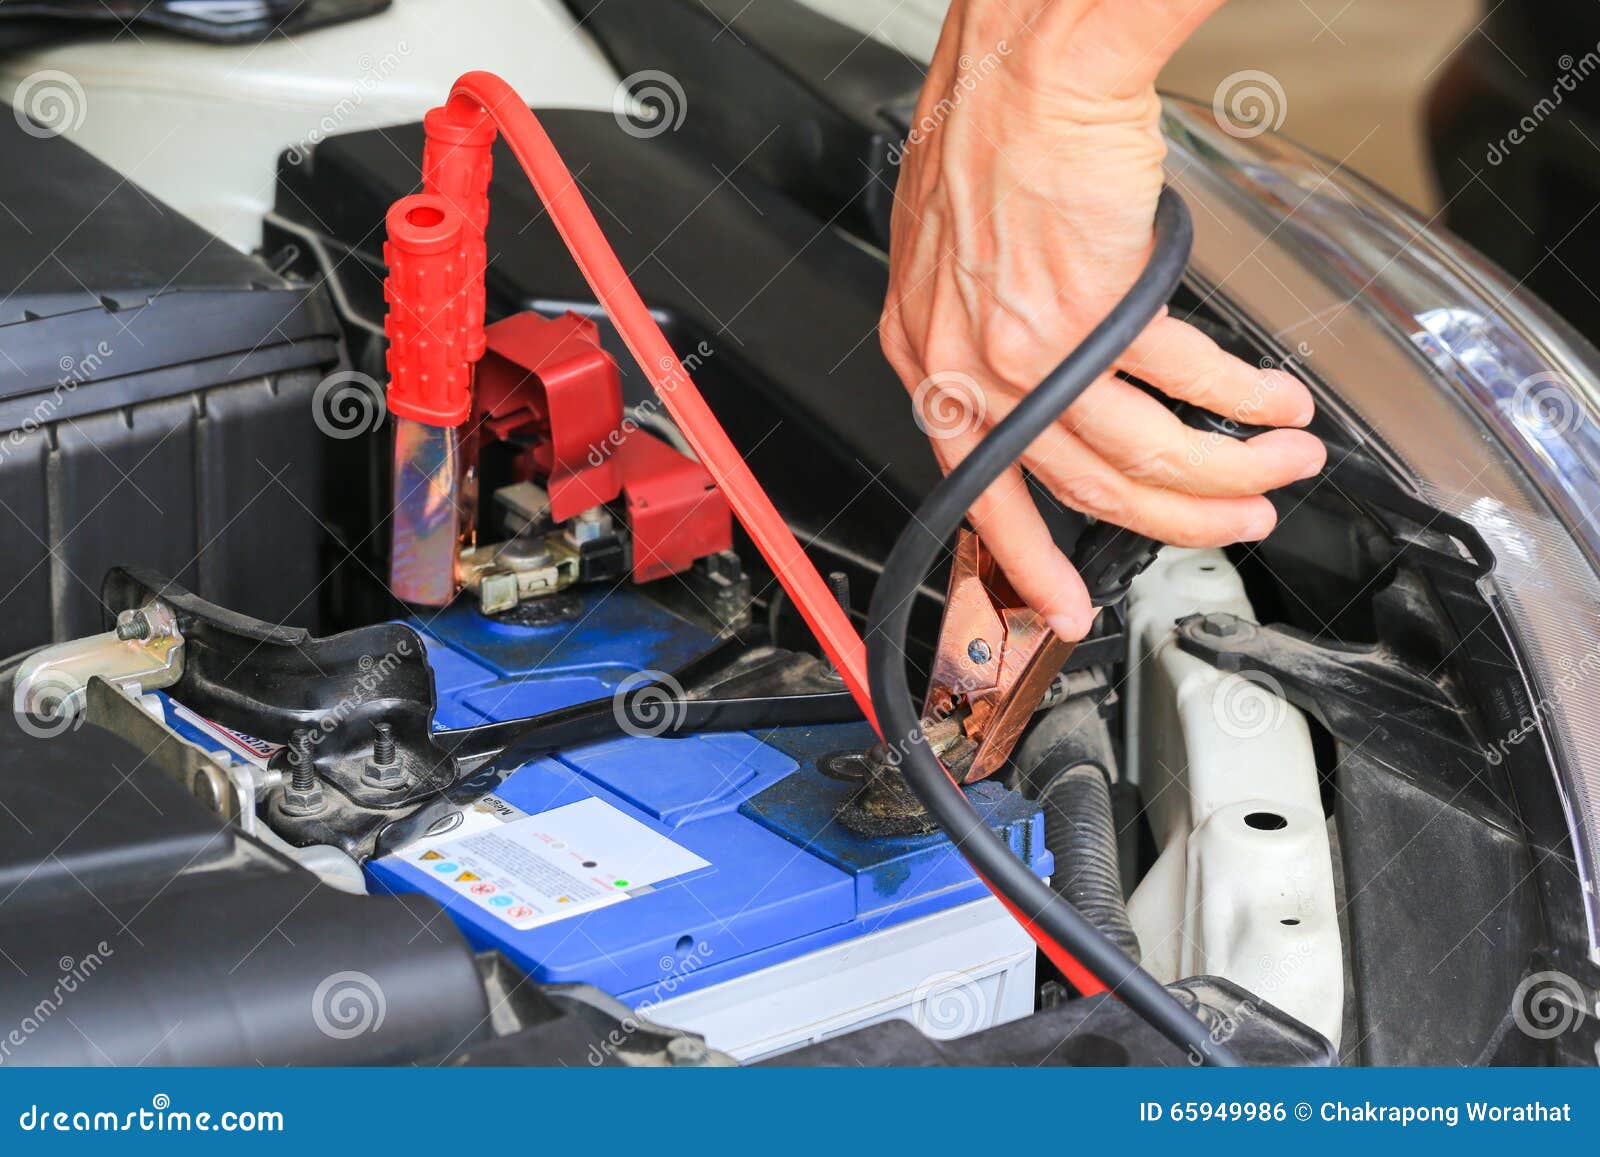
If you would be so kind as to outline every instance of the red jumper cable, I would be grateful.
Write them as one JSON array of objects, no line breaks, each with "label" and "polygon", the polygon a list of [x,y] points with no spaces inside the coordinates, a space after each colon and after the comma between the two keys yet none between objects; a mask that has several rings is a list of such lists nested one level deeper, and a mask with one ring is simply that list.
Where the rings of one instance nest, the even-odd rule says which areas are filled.
[{"label": "red jumper cable", "polygon": [[[570,253],[633,357],[841,676],[868,721],[879,728],[870,698],[864,643],[682,366],[610,246],[580,190],[536,116],[507,83],[491,73],[476,71],[463,75],[453,87],[447,104],[428,113],[423,197],[445,199],[466,225],[456,256],[462,276],[452,284],[438,279],[390,305],[427,320],[438,318],[443,344],[472,361],[482,350],[484,246],[483,229],[488,213],[489,150],[496,126],[526,174]],[[391,348],[391,411],[426,421],[413,391],[431,390],[428,408],[453,415],[466,412],[461,391],[470,391],[470,375],[413,374],[404,367],[411,354]],[[1004,896],[995,893],[1068,979],[1084,994],[1105,991],[1106,986]],[[469,304],[462,311],[449,299],[463,292]],[[417,284],[417,279],[397,278],[391,265],[391,284]],[[394,254],[405,264],[408,255],[395,246]]]}]

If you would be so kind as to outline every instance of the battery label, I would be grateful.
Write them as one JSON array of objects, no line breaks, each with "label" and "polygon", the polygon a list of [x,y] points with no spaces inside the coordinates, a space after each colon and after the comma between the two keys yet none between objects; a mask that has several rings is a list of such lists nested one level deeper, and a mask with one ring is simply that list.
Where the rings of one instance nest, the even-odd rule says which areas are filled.
[{"label": "battery label", "polygon": [[211,752],[229,755],[242,762],[265,768],[273,755],[282,745],[258,738],[224,726],[203,716],[162,693],[159,698],[166,708],[166,722],[184,738],[197,742]]},{"label": "battery label", "polygon": [[476,831],[454,831],[444,840],[425,838],[399,854],[463,899],[522,931],[618,903],[651,885],[709,866],[709,862],[600,799],[593,798]]}]

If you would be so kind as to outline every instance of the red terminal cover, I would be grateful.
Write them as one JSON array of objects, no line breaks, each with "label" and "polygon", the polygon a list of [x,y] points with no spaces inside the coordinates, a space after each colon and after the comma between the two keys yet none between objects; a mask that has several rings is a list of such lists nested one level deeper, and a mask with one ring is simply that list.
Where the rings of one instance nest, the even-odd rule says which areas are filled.
[{"label": "red terminal cover", "polygon": [[519,468],[520,476],[544,478],[554,519],[562,521],[581,511],[622,497],[633,542],[633,580],[640,583],[688,569],[698,558],[731,548],[731,512],[724,497],[702,465],[644,431],[624,424],[619,374],[614,360],[600,348],[598,326],[573,312],[551,319],[527,311],[496,322],[487,328],[487,353],[477,369],[476,429],[479,440],[525,438],[532,444]]},{"label": "red terminal cover", "polygon": [[621,477],[612,453],[622,419],[620,380],[614,360],[600,348],[597,324],[572,312],[553,319],[526,311],[500,320],[487,328],[487,351],[477,373],[477,409],[479,434],[507,441],[516,433],[533,434],[527,472],[545,478],[554,520],[563,521],[590,507],[611,501],[621,494]]},{"label": "red terminal cover", "polygon": [[492,147],[497,135],[493,122],[482,110],[447,105],[432,109],[423,117],[426,138],[422,171],[425,191],[445,198],[465,217],[468,227],[464,237],[467,275],[466,357],[474,362],[485,353],[485,289],[486,253],[485,232],[489,215],[488,190],[492,173]]},{"label": "red terminal cover", "polygon": [[688,570],[698,558],[732,548],[732,515],[725,497],[702,465],[642,429],[634,429],[621,441],[615,454],[622,471],[627,523],[632,535],[632,581],[641,583]]},{"label": "red terminal cover", "polygon": [[423,192],[400,199],[391,206],[386,219],[388,237],[383,250],[388,272],[385,283],[388,386],[387,408],[397,416],[436,426],[456,427],[465,422],[472,408],[471,369],[465,350],[467,302],[463,237],[466,227],[464,217],[443,197]]}]

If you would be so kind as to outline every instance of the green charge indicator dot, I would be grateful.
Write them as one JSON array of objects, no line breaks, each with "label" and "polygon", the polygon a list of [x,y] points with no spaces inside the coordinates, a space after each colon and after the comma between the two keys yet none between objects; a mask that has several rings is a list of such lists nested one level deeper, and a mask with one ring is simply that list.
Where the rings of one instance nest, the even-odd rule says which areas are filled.
[{"label": "green charge indicator dot", "polygon": [[614,881],[614,886],[620,888],[625,888],[629,886],[629,882],[624,879],[619,879]]}]

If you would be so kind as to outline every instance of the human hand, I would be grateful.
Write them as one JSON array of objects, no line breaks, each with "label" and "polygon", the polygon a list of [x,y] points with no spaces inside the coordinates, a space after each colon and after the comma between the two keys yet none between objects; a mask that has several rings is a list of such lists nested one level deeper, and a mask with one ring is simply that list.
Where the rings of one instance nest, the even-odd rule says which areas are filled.
[{"label": "human hand", "polygon": [[[1148,259],[1165,149],[1153,81],[1168,57],[1221,0],[954,0],[930,68],[901,167],[892,227],[890,286],[879,330],[884,352],[912,395],[941,465],[947,472],[1103,319],[1136,279]],[[1300,429],[1274,429],[1241,443],[1193,431],[1140,389],[1108,372],[1031,445],[1021,464],[1069,507],[1165,542],[1188,546],[1218,546],[1263,538],[1277,521],[1265,492],[1317,473],[1326,461],[1322,442]],[[1164,314],[1152,322],[1114,367],[1164,392],[1245,424],[1302,427],[1313,417],[1313,398],[1297,378],[1243,363],[1187,323]],[[1052,538],[1015,466],[974,505],[968,517],[1019,595],[1069,641],[1086,635],[1096,615],[1082,580]]]}]

